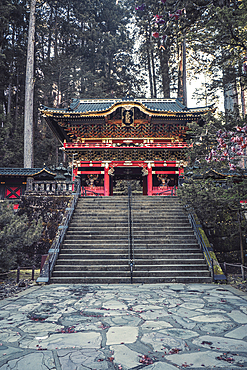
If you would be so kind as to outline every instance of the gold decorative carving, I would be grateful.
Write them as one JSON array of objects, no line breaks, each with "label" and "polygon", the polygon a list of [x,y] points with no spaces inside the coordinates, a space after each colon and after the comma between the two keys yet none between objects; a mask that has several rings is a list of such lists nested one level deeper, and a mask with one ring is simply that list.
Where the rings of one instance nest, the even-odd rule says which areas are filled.
[{"label": "gold decorative carving", "polygon": [[122,126],[126,126],[129,127],[134,126],[134,107],[128,106],[124,106],[126,107],[122,107]]},{"label": "gold decorative carving", "polygon": [[126,161],[124,162],[133,161],[156,161],[154,160],[161,161],[185,161],[186,159],[185,150],[149,150],[133,149],[135,150],[124,149],[120,149],[100,150],[91,150],[79,151],[78,156],[79,160],[84,161],[107,161],[111,160],[118,161]]}]

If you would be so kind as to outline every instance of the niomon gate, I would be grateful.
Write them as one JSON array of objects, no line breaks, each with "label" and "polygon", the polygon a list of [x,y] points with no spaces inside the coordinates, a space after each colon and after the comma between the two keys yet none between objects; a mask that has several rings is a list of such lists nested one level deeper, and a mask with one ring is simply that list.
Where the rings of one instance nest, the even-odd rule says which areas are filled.
[{"label": "niomon gate", "polygon": [[74,177],[80,177],[82,189],[86,191],[87,195],[102,195],[106,196],[126,194],[128,184],[131,185],[133,193],[141,194],[150,196],[155,195],[174,195],[174,190],[178,185],[178,179],[183,173],[186,162],[185,150],[189,147],[186,141],[186,133],[188,129],[188,122],[200,120],[202,116],[209,111],[212,107],[194,108],[186,108],[179,99],[94,99],[88,100],[74,99],[67,109],[43,107],[41,111],[51,129],[62,144],[65,151],[72,160],[73,173]]}]

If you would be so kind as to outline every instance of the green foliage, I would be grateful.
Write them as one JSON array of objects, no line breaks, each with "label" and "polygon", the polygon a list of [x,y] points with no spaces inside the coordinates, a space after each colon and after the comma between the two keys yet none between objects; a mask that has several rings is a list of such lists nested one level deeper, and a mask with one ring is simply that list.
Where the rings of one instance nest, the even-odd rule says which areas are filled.
[{"label": "green foliage", "polygon": [[[21,118],[19,118],[16,124],[12,121],[10,117],[5,117],[7,118],[2,117],[2,127],[0,127],[0,156],[3,167],[23,167],[23,140],[24,142],[23,133],[23,122]],[[1,115],[0,118],[1,121]]]},{"label": "green foliage", "polygon": [[39,72],[37,76],[37,92],[40,96],[40,101],[47,105],[53,105],[68,104],[68,100],[72,97],[94,98],[115,97],[125,96],[128,92],[135,93],[138,89],[137,78],[133,72],[134,64],[132,56],[133,41],[130,36],[127,26],[130,14],[124,2],[118,4],[113,0],[83,2],[74,0],[65,5],[62,1],[47,3],[38,10],[37,19],[37,38],[39,51],[37,60]]},{"label": "green foliage", "polygon": [[[188,124],[189,128],[187,134],[187,142],[189,145],[187,152],[188,167],[189,167],[196,173],[202,173],[210,168],[218,170],[224,168],[229,168],[229,162],[226,156],[226,159],[222,161],[212,161],[208,164],[205,159],[213,148],[215,151],[219,144],[217,140],[216,132],[220,130],[234,132],[236,131],[236,126],[242,126],[247,123],[245,123],[245,119],[241,119],[234,111],[231,115],[230,112],[227,116],[223,114],[216,116],[215,114],[209,113],[205,116],[203,121],[198,124],[194,122]],[[235,161],[237,166],[238,166],[240,158],[239,156]]]},{"label": "green foliage", "polygon": [[20,215],[13,212],[13,203],[9,202],[4,202],[0,204],[0,271],[3,272],[15,267],[18,265],[24,265],[27,263],[31,264],[32,261],[28,253],[28,249],[32,247],[39,239],[41,235],[42,225],[42,220],[29,222],[26,214]]},{"label": "green foliage", "polygon": [[[200,72],[205,72],[210,78],[204,91],[199,97],[204,98],[207,90],[207,102],[214,100],[218,90],[237,81],[243,92],[247,82],[247,74],[243,72],[242,67],[247,45],[246,38],[247,1],[219,1],[197,0],[190,2],[182,0],[167,0],[165,4],[160,1],[145,0],[145,11],[135,11],[136,2],[123,0],[116,4],[116,0],[92,0],[87,2],[78,0],[64,1],[49,0],[45,2],[37,2],[36,12],[34,110],[35,166],[41,167],[45,163],[53,166],[56,160],[55,149],[56,143],[40,117],[39,110],[41,104],[66,108],[73,97],[90,98],[119,98],[129,95],[136,97],[144,97],[148,92],[145,85],[148,79],[151,97],[169,97],[170,93],[177,93],[179,72],[178,65],[181,58],[181,42],[186,36],[187,50],[187,76],[195,76]],[[5,166],[20,167],[23,162],[23,121],[26,56],[29,7],[25,1],[3,0],[0,6],[0,157]],[[168,36],[163,50],[161,38],[156,39],[151,36],[155,30]],[[186,13],[177,20],[167,14],[186,7]],[[158,14],[168,21],[162,32],[162,26],[155,23],[153,17]]]},{"label": "green foliage", "polygon": [[[223,184],[211,179],[206,180],[204,179],[199,180],[187,179],[185,184],[179,189],[178,193],[183,204],[192,207],[197,215],[209,240],[213,246],[216,253],[220,258],[221,262],[228,261],[233,261],[234,257],[236,262],[240,262],[239,257],[240,244],[239,227],[239,213],[241,216],[241,228],[245,237],[247,234],[247,223],[244,214],[244,210],[240,203],[241,200],[247,200],[247,180],[240,181],[239,183],[233,183],[231,179],[225,180],[225,184]],[[233,258],[232,251],[236,252]]]},{"label": "green foliage", "polygon": [[[34,167],[42,167],[45,162],[49,166],[58,164],[61,158],[57,159],[56,150],[57,142],[38,113],[41,105],[65,107],[69,105],[71,98],[120,98],[129,94],[133,96],[143,96],[142,88],[144,83],[139,76],[139,66],[134,62],[133,53],[134,40],[131,36],[132,31],[128,23],[135,5],[123,0],[116,5],[116,0],[107,0],[103,1],[93,0],[89,2],[74,0],[68,2],[50,0],[46,2],[37,2],[36,13],[35,55],[34,98]],[[26,1],[3,0],[0,5],[0,145],[0,157],[4,166],[17,167],[23,167],[23,114],[24,108],[27,37],[29,14],[30,9]]]},{"label": "green foliage", "polygon": [[216,134],[217,130],[222,127],[222,121],[215,118],[212,114],[208,114],[205,118],[204,124],[200,127],[197,123],[193,122],[189,124],[189,128],[187,136],[187,141],[190,146],[187,151],[188,162],[189,167],[192,167],[196,165],[201,167],[204,164],[206,155],[210,152],[211,149],[217,145]]},{"label": "green foliage", "polygon": [[50,196],[26,196],[23,197],[18,211],[19,215],[27,215],[29,222],[38,222],[38,220],[42,220],[42,232],[41,236],[37,242],[28,251],[29,255],[32,256],[35,265],[39,266],[42,255],[47,253],[54,239],[59,225],[62,221],[65,213],[71,199],[71,196],[56,196],[58,197]]},{"label": "green foliage", "polygon": [[204,73],[207,78],[204,91],[197,91],[196,94],[200,100],[205,99],[209,102],[213,102],[218,97],[219,91],[222,91],[230,87],[235,89],[236,82],[240,84],[243,91],[247,83],[247,76],[243,69],[243,64],[247,48],[247,33],[246,29],[247,15],[247,4],[246,0],[236,1],[220,1],[208,2],[199,20],[192,24],[186,36],[192,50],[189,61],[192,67],[194,76],[200,73]]},{"label": "green foliage", "polygon": [[[193,54],[194,44],[193,35],[196,31],[198,24],[202,27],[201,20],[207,17],[206,13],[208,8],[212,6],[212,3],[206,0],[196,0],[192,2],[181,0],[168,0],[164,3],[159,1],[145,0],[145,10],[137,10],[135,16],[135,35],[138,47],[138,57],[142,66],[141,73],[149,82],[150,95],[153,97],[163,96],[166,98],[170,97],[171,92],[181,97],[181,79],[182,79],[180,63],[182,63],[182,44],[185,39],[188,51],[187,55],[191,56],[186,68],[190,76],[194,75],[195,61],[193,61]],[[157,15],[162,17],[162,24],[154,21]],[[182,11],[179,17],[169,16],[180,10]],[[160,37],[153,37],[153,33],[158,33]],[[200,56],[197,60],[202,60]]]}]

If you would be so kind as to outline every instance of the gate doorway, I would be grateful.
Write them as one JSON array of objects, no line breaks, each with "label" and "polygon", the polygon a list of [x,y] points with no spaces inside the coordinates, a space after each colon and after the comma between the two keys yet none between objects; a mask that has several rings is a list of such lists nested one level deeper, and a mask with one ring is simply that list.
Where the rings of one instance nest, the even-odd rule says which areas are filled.
[{"label": "gate doorway", "polygon": [[143,177],[142,171],[142,167],[120,167],[120,166],[115,168],[114,174],[111,179],[112,186],[111,187],[111,195],[128,195],[128,186],[130,185],[133,194],[138,195],[147,195],[146,187],[147,189],[146,182],[146,176]]}]

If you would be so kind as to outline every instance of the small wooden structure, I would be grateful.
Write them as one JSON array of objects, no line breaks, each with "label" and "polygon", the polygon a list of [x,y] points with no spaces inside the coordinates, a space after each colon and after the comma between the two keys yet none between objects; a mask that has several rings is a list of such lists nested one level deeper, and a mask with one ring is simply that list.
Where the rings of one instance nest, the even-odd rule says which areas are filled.
[{"label": "small wooden structure", "polygon": [[23,195],[26,190],[32,190],[28,188],[32,186],[33,181],[43,182],[42,183],[54,180],[56,173],[53,172],[46,167],[41,168],[0,168],[0,200],[8,199],[9,200],[14,200],[18,199]]}]

